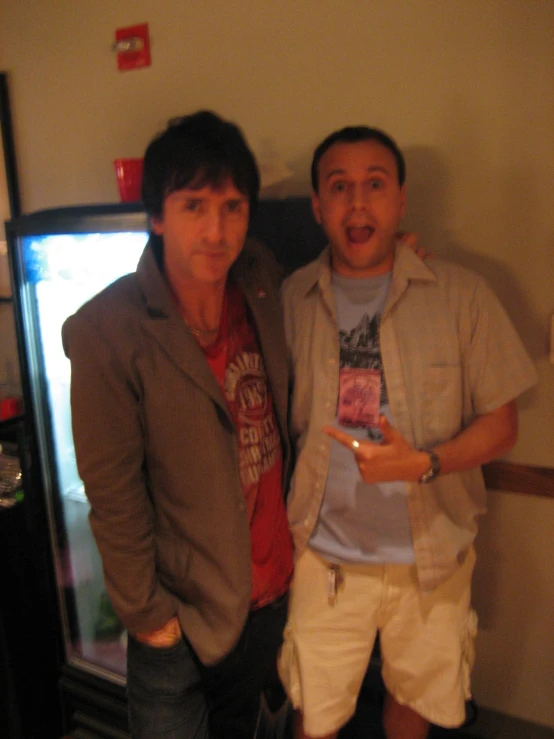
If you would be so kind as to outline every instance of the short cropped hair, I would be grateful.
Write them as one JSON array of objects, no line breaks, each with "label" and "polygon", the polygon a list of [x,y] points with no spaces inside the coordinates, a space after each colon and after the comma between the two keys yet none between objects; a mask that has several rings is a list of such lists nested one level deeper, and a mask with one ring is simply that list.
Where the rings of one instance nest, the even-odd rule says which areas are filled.
[{"label": "short cropped hair", "polygon": [[332,133],[323,140],[316,148],[313,157],[311,168],[311,179],[313,191],[317,194],[319,185],[319,174],[318,169],[321,158],[330,147],[337,143],[356,143],[366,141],[376,141],[392,152],[395,158],[397,169],[398,180],[401,187],[404,184],[406,176],[406,166],[404,157],[394,139],[380,129],[363,126],[357,126],[355,127],[346,127]]},{"label": "short cropped hair", "polygon": [[170,120],[165,131],[156,136],[147,147],[144,158],[142,190],[142,199],[148,216],[156,218],[162,218],[164,200],[171,193],[184,188],[199,189],[207,185],[219,187],[229,178],[238,190],[249,198],[251,215],[255,210],[258,202],[260,182],[259,173],[255,158],[239,128],[210,111],[200,111],[193,114]]}]

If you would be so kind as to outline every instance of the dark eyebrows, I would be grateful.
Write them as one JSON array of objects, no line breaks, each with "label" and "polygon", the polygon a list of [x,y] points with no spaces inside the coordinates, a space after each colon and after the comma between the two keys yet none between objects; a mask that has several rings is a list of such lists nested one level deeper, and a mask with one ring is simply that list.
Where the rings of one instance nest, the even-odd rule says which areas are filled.
[{"label": "dark eyebrows", "polygon": [[377,172],[377,173],[381,173],[385,174],[389,176],[392,176],[392,174],[388,168],[384,166],[380,165],[373,165],[375,166],[368,167],[367,171],[369,174]]},{"label": "dark eyebrows", "polygon": [[325,180],[327,181],[331,179],[333,177],[339,175],[343,175],[345,174],[345,170],[339,169],[336,169],[332,170],[326,175]]},{"label": "dark eyebrows", "polygon": [[[184,202],[194,201],[197,202],[205,201],[208,197],[200,192],[203,188],[198,189],[182,188],[182,189],[174,191],[170,194],[174,196],[177,201]],[[224,202],[230,202],[237,203],[248,202],[248,199],[246,195],[238,194],[240,195],[228,197]]]},{"label": "dark eyebrows", "polygon": [[[388,168],[382,165],[371,165],[366,170],[367,174],[382,173],[388,176],[394,176]],[[346,175],[346,170],[338,168],[330,171],[325,177],[325,181],[329,181],[331,179],[336,176],[342,176]]]},{"label": "dark eyebrows", "polygon": [[182,189],[173,191],[170,195],[172,195],[176,200],[180,201],[199,200],[203,199],[202,195],[196,194],[200,191],[187,188]]}]

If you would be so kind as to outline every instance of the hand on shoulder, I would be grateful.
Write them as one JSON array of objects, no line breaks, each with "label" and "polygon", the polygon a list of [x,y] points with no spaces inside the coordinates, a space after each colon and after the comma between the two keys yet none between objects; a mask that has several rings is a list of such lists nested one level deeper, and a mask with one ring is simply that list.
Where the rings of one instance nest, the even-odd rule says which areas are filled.
[{"label": "hand on shoulder", "polygon": [[422,246],[418,242],[418,236],[416,233],[399,231],[397,235],[399,241],[409,247],[420,259],[424,260],[432,258],[433,254],[429,252]]}]

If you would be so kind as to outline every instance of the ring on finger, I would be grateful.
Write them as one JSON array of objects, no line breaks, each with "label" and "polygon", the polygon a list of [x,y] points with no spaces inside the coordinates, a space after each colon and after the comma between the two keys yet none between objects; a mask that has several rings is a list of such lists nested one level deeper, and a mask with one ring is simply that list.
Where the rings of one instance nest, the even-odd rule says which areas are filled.
[{"label": "ring on finger", "polygon": [[354,452],[355,451],[360,447],[360,445],[359,440],[355,439],[351,441],[351,446]]}]

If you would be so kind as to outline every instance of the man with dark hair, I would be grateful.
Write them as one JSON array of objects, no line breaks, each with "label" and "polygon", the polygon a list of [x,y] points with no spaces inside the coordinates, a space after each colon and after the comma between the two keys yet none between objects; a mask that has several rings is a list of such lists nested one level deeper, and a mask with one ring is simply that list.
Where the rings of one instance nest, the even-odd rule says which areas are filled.
[{"label": "man with dark hair", "polygon": [[510,450],[517,438],[516,397],[536,382],[536,372],[502,307],[480,276],[436,258],[424,263],[396,239],[406,202],[405,161],[396,143],[383,131],[359,126],[334,132],[316,149],[312,169],[314,214],[329,238],[329,247],[320,258],[290,276],[283,287],[285,329],[293,373],[291,424],[297,459],[288,500],[288,513],[295,547],[296,565],[279,671],[298,716],[296,737],[334,737],[352,714],[378,631],[380,638],[382,673],[387,692],[383,725],[388,739],[425,739],[430,722],[451,728],[464,722],[476,623],[469,599],[478,516],[486,510],[486,495],[480,465]]},{"label": "man with dark hair", "polygon": [[134,739],[253,739],[262,692],[276,677],[276,657],[286,616],[286,597],[292,572],[292,548],[283,495],[289,463],[286,410],[288,394],[285,342],[278,298],[279,272],[274,260],[261,245],[246,238],[250,218],[258,200],[259,178],[255,160],[238,128],[208,111],[175,120],[148,147],[144,158],[143,200],[150,219],[151,235],[135,273],[123,277],[85,304],[63,327],[64,348],[72,366],[71,405],[77,464],[91,506],[90,521],[102,559],[106,584],[114,609],[129,632],[127,681],[131,732]]}]

